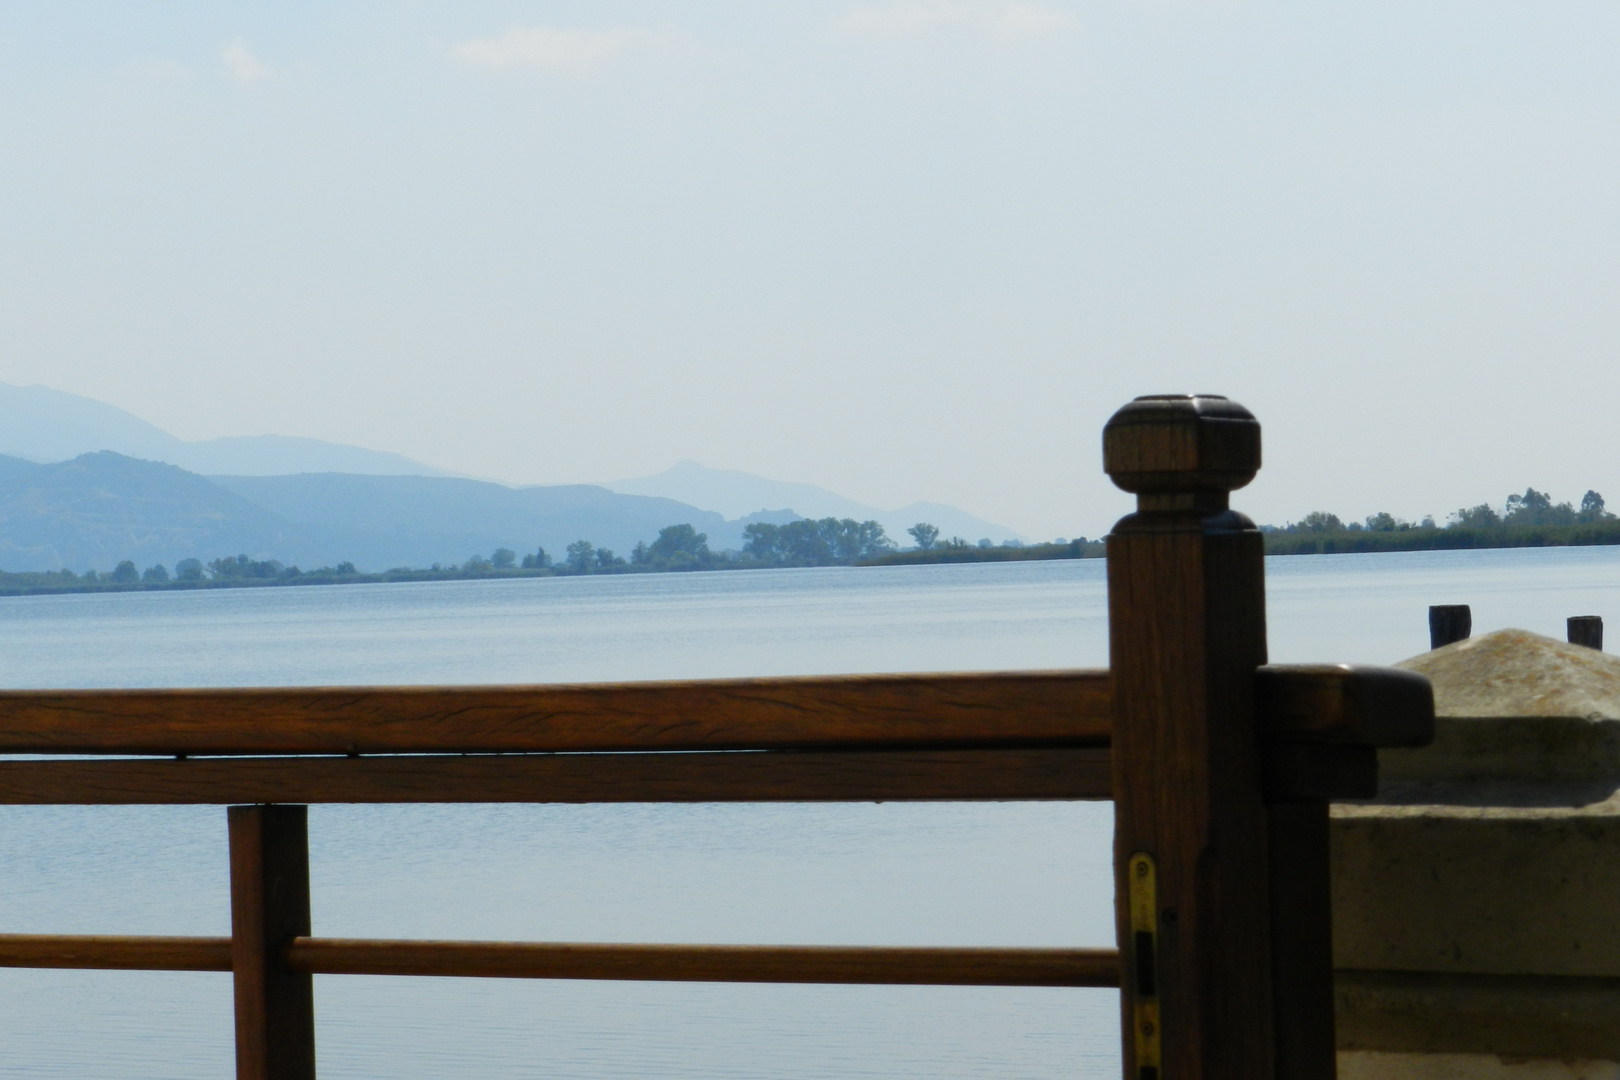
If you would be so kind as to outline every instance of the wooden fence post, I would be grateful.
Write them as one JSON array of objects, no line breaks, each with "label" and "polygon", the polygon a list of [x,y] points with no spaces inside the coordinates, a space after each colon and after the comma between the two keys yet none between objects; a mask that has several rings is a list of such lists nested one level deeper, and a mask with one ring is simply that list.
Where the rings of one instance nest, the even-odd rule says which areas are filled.
[{"label": "wooden fence post", "polygon": [[1113,742],[1116,896],[1123,976],[1124,1063],[1126,1080],[1270,1080],[1275,1067],[1267,823],[1254,697],[1255,669],[1266,662],[1262,538],[1250,520],[1228,508],[1228,493],[1250,482],[1260,464],[1260,426],[1244,407],[1217,396],[1152,396],[1138,399],[1117,411],[1104,430],[1104,466],[1116,486],[1138,495],[1138,511],[1117,523],[1107,542],[1111,666],[1115,697]]},{"label": "wooden fence post", "polygon": [[315,1063],[312,976],[285,970],[280,963],[280,950],[290,939],[311,933],[306,805],[249,805],[228,808],[237,1080],[315,1080]]}]

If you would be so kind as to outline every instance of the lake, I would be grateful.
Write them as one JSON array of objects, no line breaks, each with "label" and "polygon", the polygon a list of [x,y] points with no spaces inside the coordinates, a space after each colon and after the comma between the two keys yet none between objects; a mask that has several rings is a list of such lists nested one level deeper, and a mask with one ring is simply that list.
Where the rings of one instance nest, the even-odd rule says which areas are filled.
[{"label": "lake", "polygon": [[[0,684],[8,688],[537,682],[1107,665],[1103,563],[1078,561],[0,598]],[[319,935],[554,940],[847,944],[1111,945],[1110,813],[1107,805],[1000,803],[803,806],[312,807],[310,817],[314,931]],[[685,985],[317,976],[318,1057],[324,1078],[1115,1077],[1116,995],[1088,990]],[[1511,624],[1562,638],[1564,617],[1620,611],[1620,547],[1290,557],[1267,560],[1271,659],[1389,663],[1427,648],[1427,604],[1471,603],[1477,633]],[[0,808],[0,932],[227,935],[225,815],[218,808]],[[227,974],[0,971],[7,1077],[224,1077],[232,1073],[230,980]]]}]

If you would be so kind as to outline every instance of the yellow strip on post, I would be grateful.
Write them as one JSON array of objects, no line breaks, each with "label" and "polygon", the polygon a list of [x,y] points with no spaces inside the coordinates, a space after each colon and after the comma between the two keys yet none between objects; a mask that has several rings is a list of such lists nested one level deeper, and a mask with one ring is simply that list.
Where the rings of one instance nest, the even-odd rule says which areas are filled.
[{"label": "yellow strip on post", "polygon": [[1132,940],[1125,944],[1129,958],[1129,975],[1133,992],[1133,1015],[1136,1071],[1136,1080],[1161,1080],[1161,1044],[1158,975],[1156,865],[1152,856],[1143,851],[1132,855],[1129,864],[1129,903]]}]

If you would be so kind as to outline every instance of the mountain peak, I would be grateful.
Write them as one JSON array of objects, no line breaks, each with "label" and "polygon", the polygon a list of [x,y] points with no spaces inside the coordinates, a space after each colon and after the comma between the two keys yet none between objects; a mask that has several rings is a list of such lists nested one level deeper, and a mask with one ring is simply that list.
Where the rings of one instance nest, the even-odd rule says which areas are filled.
[{"label": "mountain peak", "polygon": [[95,451],[112,451],[130,457],[174,465],[200,474],[273,475],[312,472],[342,472],[377,475],[454,475],[398,454],[303,437],[273,435],[235,436],[193,442],[180,439],[125,410],[94,399],[40,385],[18,386],[0,382],[0,454],[40,462],[61,462]]}]

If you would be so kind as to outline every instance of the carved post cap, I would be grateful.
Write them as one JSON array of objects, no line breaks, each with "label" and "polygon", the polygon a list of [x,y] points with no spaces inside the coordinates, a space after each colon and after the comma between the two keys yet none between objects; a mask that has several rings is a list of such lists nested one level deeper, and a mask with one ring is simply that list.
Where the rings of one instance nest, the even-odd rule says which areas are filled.
[{"label": "carved post cap", "polygon": [[1251,481],[1261,465],[1260,424],[1244,406],[1217,395],[1149,395],[1140,397],[1118,410],[1105,426],[1103,438],[1104,469],[1119,488],[1138,495],[1221,494],[1243,487]]}]

